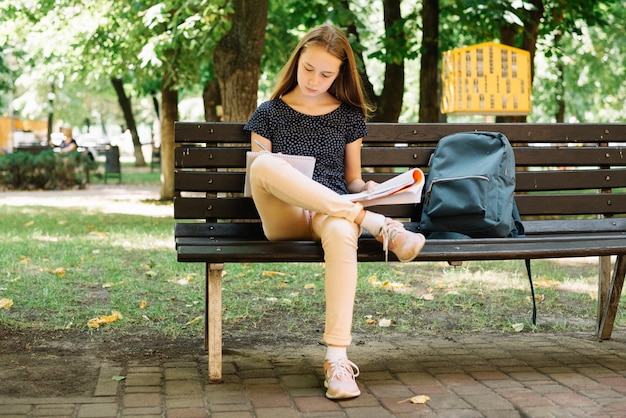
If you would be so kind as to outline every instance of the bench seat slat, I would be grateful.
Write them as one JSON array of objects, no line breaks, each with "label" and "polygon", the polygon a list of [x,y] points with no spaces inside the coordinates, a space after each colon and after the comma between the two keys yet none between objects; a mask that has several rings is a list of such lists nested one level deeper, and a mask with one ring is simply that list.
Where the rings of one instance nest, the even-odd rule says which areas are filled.
[{"label": "bench seat slat", "polygon": [[[416,261],[457,261],[480,260],[531,259],[612,255],[626,252],[626,236],[616,238],[602,237],[561,240],[504,239],[506,240],[493,239],[488,241],[470,240],[429,240]],[[229,244],[191,245],[178,245],[178,261],[186,262],[323,262],[323,253],[320,244],[312,241],[261,241],[253,243],[234,241]],[[381,248],[381,244],[373,239],[360,240],[359,261],[384,261],[384,254]],[[396,260],[391,251],[388,259]]]},{"label": "bench seat slat", "polygon": [[[529,239],[537,235],[553,235],[558,234],[567,240],[572,239],[568,234],[577,234],[584,233],[588,234],[623,233],[626,229],[626,218],[600,218],[596,219],[575,219],[564,222],[560,220],[537,220],[524,222],[525,231],[528,236],[523,239]],[[236,237],[252,240],[264,239],[261,223],[208,223],[190,222],[188,223],[176,223],[174,232],[176,238]],[[409,230],[417,232],[420,228],[417,222],[404,222],[405,227]]]}]

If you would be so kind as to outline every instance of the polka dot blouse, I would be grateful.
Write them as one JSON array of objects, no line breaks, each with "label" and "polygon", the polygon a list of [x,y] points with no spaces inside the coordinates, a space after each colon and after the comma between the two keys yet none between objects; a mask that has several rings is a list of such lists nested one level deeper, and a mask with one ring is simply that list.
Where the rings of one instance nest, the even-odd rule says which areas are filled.
[{"label": "polka dot blouse", "polygon": [[307,115],[296,111],[280,99],[276,99],[261,104],[243,128],[248,131],[254,132],[272,142],[272,151],[287,154],[310,156],[316,157],[316,162],[313,179],[339,193],[344,194],[348,193],[344,177],[345,145],[367,135],[365,120],[361,112],[344,103],[332,112],[318,116]]}]

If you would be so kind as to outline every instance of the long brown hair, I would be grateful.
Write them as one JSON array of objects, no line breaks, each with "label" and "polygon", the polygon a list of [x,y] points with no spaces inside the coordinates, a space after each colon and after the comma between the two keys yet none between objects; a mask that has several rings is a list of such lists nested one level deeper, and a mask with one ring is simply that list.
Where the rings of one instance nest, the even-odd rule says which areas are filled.
[{"label": "long brown hair", "polygon": [[359,109],[366,118],[370,109],[364,94],[361,82],[361,77],[358,71],[352,48],[344,33],[332,25],[325,24],[312,28],[300,41],[287,62],[280,72],[277,86],[270,99],[278,98],[294,89],[297,85],[297,66],[303,50],[310,45],[316,45],[322,47],[329,53],[342,61],[338,76],[329,89],[329,93],[342,102]]}]

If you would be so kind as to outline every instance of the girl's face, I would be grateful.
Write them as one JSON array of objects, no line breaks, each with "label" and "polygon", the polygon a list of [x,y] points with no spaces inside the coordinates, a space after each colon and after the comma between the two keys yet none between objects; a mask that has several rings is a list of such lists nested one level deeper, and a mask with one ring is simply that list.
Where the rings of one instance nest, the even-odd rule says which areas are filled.
[{"label": "girl's face", "polygon": [[297,75],[298,86],[304,95],[310,97],[314,97],[326,93],[339,74],[342,61],[318,45],[312,45],[303,49],[298,62]]}]

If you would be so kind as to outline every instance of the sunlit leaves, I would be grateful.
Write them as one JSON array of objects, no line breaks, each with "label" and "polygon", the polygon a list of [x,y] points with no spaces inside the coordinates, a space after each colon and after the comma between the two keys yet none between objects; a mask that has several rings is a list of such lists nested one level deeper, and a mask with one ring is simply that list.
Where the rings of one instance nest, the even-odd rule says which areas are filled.
[{"label": "sunlit leaves", "polygon": [[13,305],[13,299],[7,298],[0,298],[0,309],[8,309],[12,307]]},{"label": "sunlit leaves", "polygon": [[97,317],[90,319],[87,323],[88,327],[93,328],[98,328],[102,325],[108,324],[119,320],[123,319],[123,315],[117,310],[112,310],[110,315],[105,315]]},{"label": "sunlit leaves", "polygon": [[423,404],[427,403],[430,399],[428,396],[424,395],[416,395],[416,396],[400,401],[397,403],[402,403],[409,402],[413,404]]}]

